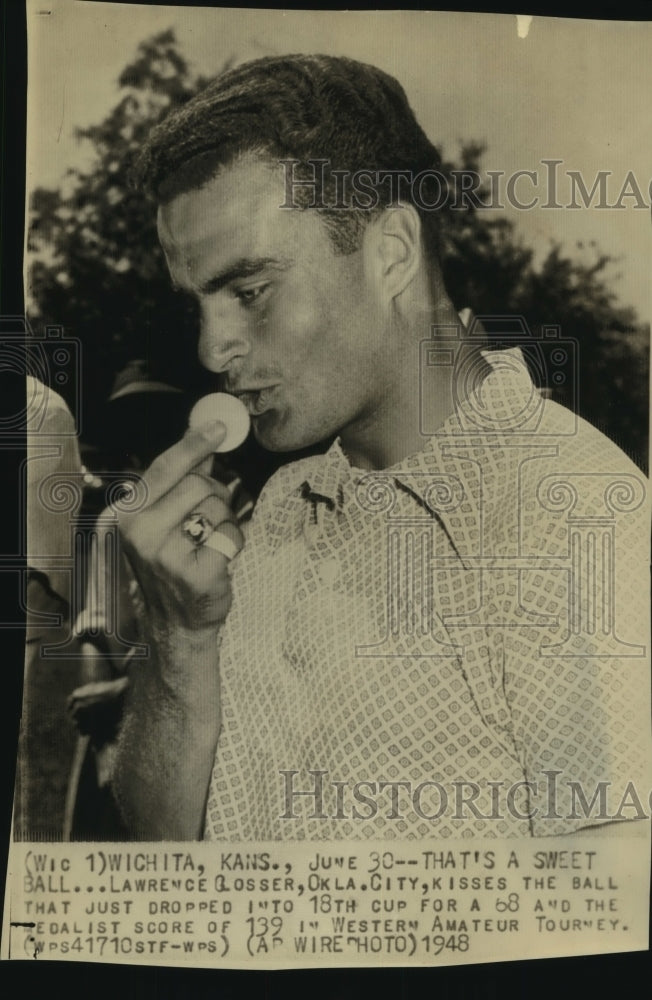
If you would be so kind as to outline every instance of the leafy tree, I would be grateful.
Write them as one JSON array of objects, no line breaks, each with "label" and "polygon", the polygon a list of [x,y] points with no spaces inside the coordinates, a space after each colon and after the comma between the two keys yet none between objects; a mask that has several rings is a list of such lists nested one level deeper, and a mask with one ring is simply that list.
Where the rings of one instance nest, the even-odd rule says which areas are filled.
[{"label": "leafy tree", "polygon": [[152,126],[173,107],[183,103],[208,81],[193,75],[179,51],[172,31],[167,31],[139,45],[135,61],[126,67],[118,81],[123,96],[101,124],[77,130],[77,139],[91,143],[96,158],[91,170],[70,169],[59,190],[36,189],[32,198],[29,246],[36,256],[30,272],[29,292],[33,305],[31,324],[63,324],[67,333],[82,340],[84,439],[94,441],[101,421],[101,405],[108,396],[114,376],[131,358],[148,357],[159,376],[181,386],[201,384],[202,375],[196,357],[196,318],[191,305],[172,293],[163,256],[156,237],[154,204],[128,186],[128,167]]},{"label": "leafy tree", "polygon": [[[648,411],[649,325],[640,323],[633,309],[619,304],[607,273],[615,261],[591,243],[594,261],[587,264],[570,258],[559,244],[553,245],[539,266],[535,265],[533,251],[521,242],[510,220],[485,216],[468,198],[463,211],[452,209],[445,214],[445,272],[449,292],[458,309],[470,304],[477,315],[523,315],[535,341],[541,339],[543,327],[558,326],[561,338],[576,341],[574,373],[569,366],[564,382],[559,384],[552,378],[557,367],[551,362],[552,344],[544,349],[546,372],[532,371],[536,381],[547,386],[553,398],[574,409],[618,443],[641,467],[646,468]],[[444,172],[453,177],[461,169],[479,174],[483,147],[470,143],[461,149],[461,164],[444,164]],[[488,190],[479,188],[477,198],[489,204]]]},{"label": "leafy tree", "polygon": [[[58,190],[38,189],[33,195],[30,247],[35,256],[30,277],[33,325],[64,322],[67,332],[82,340],[84,368],[84,437],[92,442],[100,424],[100,404],[107,396],[115,373],[132,357],[149,357],[160,376],[200,393],[208,383],[196,360],[197,318],[191,305],[172,294],[155,231],[155,206],[127,188],[126,168],[153,124],[175,106],[182,104],[207,82],[191,72],[170,30],[139,44],[135,60],[119,76],[120,101],[101,123],[78,131],[79,139],[92,144],[96,160],[91,170],[72,169]],[[550,387],[553,395],[566,405],[578,404],[580,413],[611,436],[642,466],[646,457],[648,330],[638,322],[633,310],[620,306],[606,276],[611,260],[594,248],[595,260],[590,266],[574,260],[554,245],[542,263],[535,265],[533,252],[518,237],[511,220],[489,216],[469,202],[461,209],[444,211],[446,281],[456,307],[471,306],[478,315],[522,314],[536,338],[543,325],[559,325],[562,335],[579,341],[579,393],[575,401],[571,381]],[[454,185],[454,170],[479,170],[483,148],[470,142],[460,150],[460,163],[447,162],[443,167]],[[275,461],[255,452],[262,474],[267,475]]]}]

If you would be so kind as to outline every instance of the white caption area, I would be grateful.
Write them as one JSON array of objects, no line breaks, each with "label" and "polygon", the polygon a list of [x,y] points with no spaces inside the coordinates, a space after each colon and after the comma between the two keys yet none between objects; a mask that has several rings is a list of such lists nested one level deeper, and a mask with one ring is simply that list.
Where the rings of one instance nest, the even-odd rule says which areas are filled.
[{"label": "white caption area", "polygon": [[534,840],[376,844],[246,844],[239,847],[208,845],[12,845],[1,957],[227,968],[395,965],[444,965],[647,949],[649,840],[644,836],[629,840],[625,851],[621,838],[550,838]]}]

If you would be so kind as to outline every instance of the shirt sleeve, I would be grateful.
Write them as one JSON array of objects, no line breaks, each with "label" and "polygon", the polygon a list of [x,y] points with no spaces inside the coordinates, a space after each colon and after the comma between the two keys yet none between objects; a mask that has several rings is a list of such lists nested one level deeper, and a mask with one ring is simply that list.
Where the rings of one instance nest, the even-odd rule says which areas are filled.
[{"label": "shirt sleeve", "polygon": [[[81,464],[73,417],[63,399],[55,392],[28,375],[27,382],[27,412],[26,429],[27,446],[25,511],[26,517],[27,566],[46,577],[50,589],[68,604],[70,600],[72,563],[71,542],[71,511],[65,502],[66,477],[70,478],[71,490],[76,493]],[[60,484],[52,497],[42,491],[48,480]]]}]

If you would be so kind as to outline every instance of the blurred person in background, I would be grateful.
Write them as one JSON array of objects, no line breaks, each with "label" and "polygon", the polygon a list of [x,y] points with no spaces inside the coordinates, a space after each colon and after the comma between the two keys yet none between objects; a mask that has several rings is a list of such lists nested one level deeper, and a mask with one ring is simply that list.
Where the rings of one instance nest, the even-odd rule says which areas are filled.
[{"label": "blurred person in background", "polygon": [[[82,487],[82,467],[74,419],[63,397],[31,374],[26,378],[26,455],[24,489],[26,572],[25,585],[26,640],[22,715],[19,740],[14,819],[15,836],[20,839],[60,838],[62,830],[55,828],[63,788],[58,785],[72,749],[72,734],[61,724],[66,693],[75,682],[77,645],[64,643],[69,631],[75,572],[72,548],[72,532]],[[66,651],[47,649],[64,644]]]}]

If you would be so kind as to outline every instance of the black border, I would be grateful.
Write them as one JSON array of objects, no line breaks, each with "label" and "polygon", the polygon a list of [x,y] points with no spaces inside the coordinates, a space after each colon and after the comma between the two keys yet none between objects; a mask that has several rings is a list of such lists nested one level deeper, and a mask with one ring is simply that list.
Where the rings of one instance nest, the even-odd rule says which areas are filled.
[{"label": "black border", "polygon": [[[22,316],[24,312],[22,272],[25,189],[26,100],[27,71],[26,52],[26,20],[22,0],[9,0],[0,10],[0,63],[2,75],[0,81],[0,316]],[[0,709],[2,713],[0,730],[2,759],[1,778],[1,823],[3,872],[6,868],[15,773],[17,740],[22,692],[24,649],[24,629],[3,629],[1,635],[0,660],[2,664]],[[18,524],[16,520],[17,488],[20,465],[25,453],[24,442],[11,450],[0,448],[0,553],[16,552]],[[0,573],[0,606],[3,620],[21,621],[18,590],[15,573]],[[19,413],[24,405],[24,384],[20,388],[3,377],[0,386],[2,412]]]},{"label": "black border", "polygon": [[[247,991],[266,1000],[287,1000],[295,996],[310,1000],[349,1000],[378,992],[400,1000],[411,997],[451,1000],[502,1000],[542,996],[551,1000],[614,997],[650,981],[650,952],[642,952],[439,968],[303,970],[273,972],[172,968],[43,961],[13,962],[11,969],[24,996],[103,997],[124,1000],[165,1000],[237,1000]],[[0,315],[23,314],[22,265],[25,183],[25,135],[27,68],[26,14],[23,0],[5,0],[1,15],[0,61],[2,66],[0,168],[0,264],[1,270]],[[2,715],[2,855],[6,868],[15,767],[16,742],[22,692],[23,634],[20,630],[3,630],[0,659],[3,665],[0,704]],[[478,6],[450,3],[439,9],[487,13],[521,13],[579,19],[652,21],[652,4],[647,0],[636,2],[599,4],[588,7],[567,3],[496,4],[488,11]],[[6,504],[15,505],[17,473],[16,456],[2,463],[1,495]],[[18,606],[15,585],[1,595],[3,613],[10,613]],[[393,4],[343,5],[337,9],[364,10],[403,9]],[[230,7],[206,0],[185,1],[167,4],[180,7]],[[272,9],[282,5],[259,3],[238,5]],[[332,9],[321,4],[313,9]]]}]

